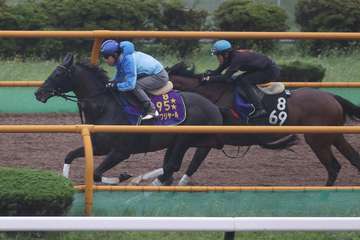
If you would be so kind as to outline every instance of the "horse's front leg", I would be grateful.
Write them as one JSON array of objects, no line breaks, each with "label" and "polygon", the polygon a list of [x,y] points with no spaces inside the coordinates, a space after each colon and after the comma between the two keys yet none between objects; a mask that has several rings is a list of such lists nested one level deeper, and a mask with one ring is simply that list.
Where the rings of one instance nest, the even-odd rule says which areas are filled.
[{"label": "horse's front leg", "polygon": [[117,165],[119,163],[129,158],[130,157],[130,153],[126,152],[122,152],[118,150],[113,150],[111,151],[110,151],[103,161],[96,169],[94,173],[94,181],[97,182],[98,182],[102,181],[102,177],[103,173]]},{"label": "horse's front leg", "polygon": [[[66,156],[64,160],[63,172],[63,176],[67,178],[69,177],[71,163],[77,158],[83,157],[85,156],[85,152],[84,147],[79,147],[74,150],[70,151]],[[102,156],[108,153],[109,151],[109,149],[97,147],[95,144],[93,147],[93,155],[96,156]]]}]

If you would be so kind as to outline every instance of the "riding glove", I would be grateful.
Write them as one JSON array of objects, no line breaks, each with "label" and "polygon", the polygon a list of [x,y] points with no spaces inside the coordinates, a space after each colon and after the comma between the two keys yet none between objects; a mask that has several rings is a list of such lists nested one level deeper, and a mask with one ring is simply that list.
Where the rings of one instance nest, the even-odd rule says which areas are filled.
[{"label": "riding glove", "polygon": [[209,76],[214,75],[216,75],[216,71],[214,70],[206,70],[204,74],[205,75]]},{"label": "riding glove", "polygon": [[210,80],[210,76],[205,74],[204,74],[202,78],[202,82],[208,82]]},{"label": "riding glove", "polygon": [[108,81],[110,82],[106,83],[105,87],[109,89],[117,89],[116,82],[114,81]]}]

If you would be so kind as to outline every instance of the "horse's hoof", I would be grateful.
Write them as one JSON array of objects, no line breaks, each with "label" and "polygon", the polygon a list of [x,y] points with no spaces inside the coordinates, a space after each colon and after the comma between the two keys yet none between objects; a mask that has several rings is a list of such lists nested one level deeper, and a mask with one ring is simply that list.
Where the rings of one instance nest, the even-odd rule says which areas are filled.
[{"label": "horse's hoof", "polygon": [[119,184],[119,178],[113,177],[102,177],[101,181],[103,184],[110,185],[115,185]]},{"label": "horse's hoof", "polygon": [[154,186],[164,186],[164,184],[157,178],[153,181],[152,181],[151,185]]},{"label": "horse's hoof", "polygon": [[171,176],[170,178],[165,180],[164,182],[163,180],[163,185],[167,186],[171,186],[173,184],[174,180],[173,176],[172,178]]},{"label": "horse's hoof", "polygon": [[139,177],[135,177],[131,179],[128,185],[140,185],[140,183],[141,183],[143,179],[142,176],[137,176]]},{"label": "horse's hoof", "polygon": [[119,182],[122,182],[127,180],[133,177],[131,176],[133,175],[129,175],[129,174],[125,172],[126,173],[121,173],[119,176]]},{"label": "horse's hoof", "polygon": [[94,178],[94,182],[101,182],[102,181],[102,177],[98,175],[94,175],[93,178]]},{"label": "horse's hoof", "polygon": [[186,175],[183,175],[183,176],[180,180],[178,184],[178,186],[184,186],[189,185],[190,179],[190,177]]}]

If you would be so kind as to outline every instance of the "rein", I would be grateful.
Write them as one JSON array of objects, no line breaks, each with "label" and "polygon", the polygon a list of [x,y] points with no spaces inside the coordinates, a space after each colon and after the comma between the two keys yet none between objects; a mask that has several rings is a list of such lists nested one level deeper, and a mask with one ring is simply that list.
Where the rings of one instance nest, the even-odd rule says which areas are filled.
[{"label": "rein", "polygon": [[[95,98],[108,92],[109,90],[105,87],[104,86],[103,90],[84,98],[78,98],[77,96],[64,93],[61,93],[61,92],[57,90],[53,90],[53,96],[57,96],[69,101],[78,103],[77,104],[79,113],[81,121],[81,124],[84,124],[84,118],[85,120],[84,114],[84,107],[83,103],[90,101]],[[110,90],[111,94],[114,99],[116,104],[120,106],[120,109],[124,108],[124,107],[126,103],[122,102],[116,95],[114,91]],[[72,69],[67,67],[63,65],[59,65],[58,67],[66,71],[66,75],[67,74],[70,79],[72,75]],[[140,115],[137,122],[137,126],[141,124],[141,116]],[[102,107],[104,107],[106,99],[104,97],[104,103],[103,101]],[[103,85],[106,83],[102,83]]]},{"label": "rein", "polygon": [[227,153],[226,153],[224,149],[222,149],[223,154],[227,157],[233,159],[238,158],[242,158],[247,154],[251,147],[252,146],[248,146],[246,150],[243,153],[243,155],[242,153],[240,157],[240,146],[238,146],[237,152],[236,156],[232,156]]},{"label": "rein", "polygon": [[[56,90],[53,91],[53,95],[56,96],[61,97],[64,99],[72,102],[76,102],[78,107],[80,119],[81,119],[81,124],[84,124],[84,112],[82,104],[83,103],[87,101],[89,101],[96,97],[97,97],[107,92],[107,90],[105,87],[104,90],[103,90],[88,97],[84,98],[78,98],[77,96],[64,93],[61,93]],[[58,65],[58,68],[60,68],[66,71],[66,73],[70,78],[72,74],[72,69],[67,67],[63,65]]]},{"label": "rein", "polygon": [[55,96],[61,97],[69,101],[76,102],[78,109],[81,122],[81,124],[84,124],[84,111],[81,103],[87,101],[88,101],[96,97],[105,93],[107,91],[105,90],[103,91],[86,98],[80,99],[77,97],[76,96],[63,93],[56,93],[55,91]]}]

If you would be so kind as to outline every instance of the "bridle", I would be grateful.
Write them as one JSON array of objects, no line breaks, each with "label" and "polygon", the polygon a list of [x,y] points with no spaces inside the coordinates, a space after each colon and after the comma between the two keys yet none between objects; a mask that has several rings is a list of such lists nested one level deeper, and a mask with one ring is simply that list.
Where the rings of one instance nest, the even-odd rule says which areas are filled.
[{"label": "bridle", "polygon": [[[62,98],[68,101],[75,102],[77,105],[79,111],[79,115],[81,120],[81,124],[84,124],[84,114],[83,103],[91,101],[95,98],[106,93],[109,90],[104,87],[104,89],[96,93],[91,95],[84,98],[80,98],[74,95],[69,94],[60,92],[60,90],[54,89],[51,92],[53,96],[57,96]],[[67,78],[71,78],[73,74],[72,69],[67,67],[63,65],[58,65],[57,68],[61,68],[61,69],[65,70]],[[117,101],[117,103],[122,105],[121,103]],[[105,103],[105,98],[104,101],[103,106]]]}]

